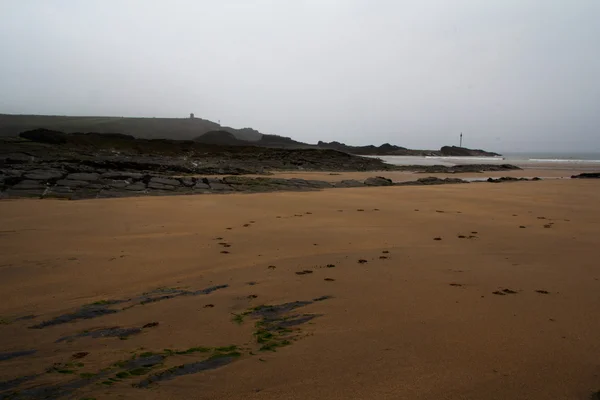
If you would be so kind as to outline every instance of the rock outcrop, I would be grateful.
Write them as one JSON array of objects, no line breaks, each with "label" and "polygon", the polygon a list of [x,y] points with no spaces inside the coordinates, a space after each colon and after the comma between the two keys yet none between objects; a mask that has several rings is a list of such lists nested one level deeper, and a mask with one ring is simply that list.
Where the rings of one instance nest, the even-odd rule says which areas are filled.
[{"label": "rock outcrop", "polygon": [[571,176],[571,178],[576,179],[600,179],[600,172],[596,172],[592,173],[583,173],[576,175]]}]

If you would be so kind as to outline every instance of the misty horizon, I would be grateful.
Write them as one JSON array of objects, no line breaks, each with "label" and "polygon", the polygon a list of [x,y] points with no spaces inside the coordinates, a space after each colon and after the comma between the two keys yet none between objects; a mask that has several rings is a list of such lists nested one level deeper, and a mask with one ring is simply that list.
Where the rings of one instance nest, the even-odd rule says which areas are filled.
[{"label": "misty horizon", "polygon": [[186,118],[189,114],[235,128],[251,127],[265,134],[274,134],[309,143],[337,141],[352,145],[389,144],[418,149],[434,149],[446,145],[458,145],[460,132],[464,134],[463,146],[501,152],[600,152],[600,51],[596,43],[600,35],[600,3],[591,0],[563,1],[508,1],[492,4],[461,0],[450,3],[440,0],[395,2],[379,1],[306,1],[290,4],[268,1],[168,1],[60,1],[46,2],[25,0],[0,3],[0,49],[4,57],[0,67],[0,113],[15,114]]}]

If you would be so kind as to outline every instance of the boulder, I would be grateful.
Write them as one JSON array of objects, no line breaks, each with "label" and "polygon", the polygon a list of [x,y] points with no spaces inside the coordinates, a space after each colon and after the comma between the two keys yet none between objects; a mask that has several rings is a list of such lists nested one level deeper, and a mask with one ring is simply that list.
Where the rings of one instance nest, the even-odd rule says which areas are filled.
[{"label": "boulder", "polygon": [[384,177],[379,176],[377,177],[373,177],[367,178],[364,182],[365,185],[370,186],[392,186],[393,184],[392,180]]}]

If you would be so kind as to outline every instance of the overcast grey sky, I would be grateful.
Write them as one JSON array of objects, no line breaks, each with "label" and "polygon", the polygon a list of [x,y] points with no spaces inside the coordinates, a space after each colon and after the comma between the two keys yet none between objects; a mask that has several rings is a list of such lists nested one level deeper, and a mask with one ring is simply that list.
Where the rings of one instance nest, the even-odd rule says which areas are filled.
[{"label": "overcast grey sky", "polygon": [[0,0],[0,113],[185,117],[190,113],[234,127],[252,127],[264,133],[278,134],[309,142],[337,140],[352,144],[380,144],[386,142],[414,148],[438,148],[444,144],[456,144],[462,130],[466,146],[502,151],[529,150],[571,150],[600,151],[600,0],[223,0]]}]

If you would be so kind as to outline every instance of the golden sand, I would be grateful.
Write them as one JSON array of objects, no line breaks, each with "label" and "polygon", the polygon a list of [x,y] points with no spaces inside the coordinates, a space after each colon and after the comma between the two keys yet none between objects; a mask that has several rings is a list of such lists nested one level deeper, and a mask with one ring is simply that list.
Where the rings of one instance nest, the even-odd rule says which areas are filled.
[{"label": "golden sand", "polygon": [[[339,189],[316,192],[186,196],[75,201],[19,200],[0,202],[0,318],[0,352],[36,349],[36,354],[0,361],[0,382],[42,372],[42,376],[20,388],[74,380],[79,373],[95,373],[137,352],[237,345],[243,355],[227,366],[153,384],[149,390],[131,387],[145,377],[131,377],[108,384],[93,383],[75,391],[72,398],[187,399],[587,399],[600,388],[600,265],[598,261],[600,238],[600,186],[598,181],[555,181],[410,187]],[[312,299],[327,295],[334,298],[312,303],[293,312],[319,315],[310,322],[294,327],[292,344],[273,351],[258,351],[252,317],[236,324],[235,317],[254,307]],[[207,295],[178,297],[134,307],[115,314],[38,329],[28,327],[94,302],[129,298],[160,287],[194,290],[222,284],[230,286]],[[84,337],[55,344],[60,337],[104,327],[140,327],[150,322],[160,323],[126,339]],[[73,353],[88,352],[79,366],[69,366],[75,374],[43,373],[55,363],[73,365]],[[169,356],[164,368],[201,360],[202,354]],[[37,315],[33,320],[14,321],[18,316]]]}]

